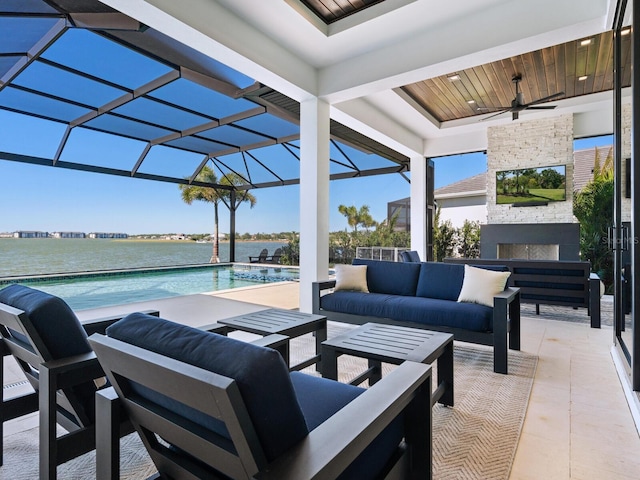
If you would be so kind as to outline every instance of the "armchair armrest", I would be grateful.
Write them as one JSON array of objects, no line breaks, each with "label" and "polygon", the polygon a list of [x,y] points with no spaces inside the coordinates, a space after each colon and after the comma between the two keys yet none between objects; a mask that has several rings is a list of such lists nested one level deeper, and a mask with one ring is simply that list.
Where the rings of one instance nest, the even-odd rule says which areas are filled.
[{"label": "armchair armrest", "polygon": [[[125,317],[127,313],[123,314],[118,314],[89,320],[82,322],[82,325],[88,336],[89,336],[95,333],[105,334],[106,328],[117,321]],[[145,310],[140,312],[158,317],[159,317],[159,311],[155,310]]]},{"label": "armchair armrest", "polygon": [[44,376],[43,371],[50,377],[56,377],[56,385],[58,389],[65,388],[96,379],[104,376],[105,374],[94,352],[90,352],[84,354],[68,357],[63,359],[46,362],[40,365],[40,377]]},{"label": "armchair armrest", "polygon": [[336,283],[335,279],[329,280],[312,282],[312,313],[316,314],[320,314],[320,298],[324,290],[327,290],[335,287]]},{"label": "armchair armrest", "polygon": [[411,451],[409,457],[415,473],[413,478],[430,479],[432,459],[431,440],[431,367],[420,363],[405,362],[314,430],[290,451],[272,463],[265,472],[257,474],[255,478],[262,480],[334,479],[351,464],[357,457],[401,412],[405,411],[405,442]]}]

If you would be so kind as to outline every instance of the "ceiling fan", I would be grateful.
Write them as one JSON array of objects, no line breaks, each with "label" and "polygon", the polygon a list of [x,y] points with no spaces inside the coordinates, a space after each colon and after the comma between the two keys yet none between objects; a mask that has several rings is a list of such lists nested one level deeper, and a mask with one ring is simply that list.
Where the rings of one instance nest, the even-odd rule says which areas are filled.
[{"label": "ceiling fan", "polygon": [[528,103],[524,103],[524,97],[519,88],[519,83],[522,79],[521,74],[516,74],[512,77],[512,81],[515,85],[515,90],[516,96],[512,101],[510,107],[497,107],[493,108],[483,107],[478,107],[477,110],[500,110],[498,113],[481,119],[481,121],[487,120],[507,112],[512,112],[512,120],[517,120],[519,117],[519,112],[523,110],[531,110],[535,109],[539,110],[556,109],[555,105],[538,106],[537,104],[542,103],[551,99],[564,95],[564,92],[559,92],[536,100]]}]

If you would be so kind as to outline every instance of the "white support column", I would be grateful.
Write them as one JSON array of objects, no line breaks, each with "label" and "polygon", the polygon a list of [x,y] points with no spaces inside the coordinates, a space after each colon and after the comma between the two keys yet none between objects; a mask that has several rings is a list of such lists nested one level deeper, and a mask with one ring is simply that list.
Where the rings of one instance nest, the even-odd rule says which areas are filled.
[{"label": "white support column", "polygon": [[328,275],[329,250],[329,161],[330,129],[329,104],[314,98],[300,103],[300,144],[301,148],[300,179],[300,311],[310,313],[312,309],[312,282],[326,279]]},{"label": "white support column", "polygon": [[427,229],[428,225],[427,218],[427,186],[426,182],[427,174],[427,162],[424,156],[411,156],[410,161],[411,182],[410,195],[411,212],[410,216],[411,226],[411,249],[417,251],[424,262],[427,257]]}]

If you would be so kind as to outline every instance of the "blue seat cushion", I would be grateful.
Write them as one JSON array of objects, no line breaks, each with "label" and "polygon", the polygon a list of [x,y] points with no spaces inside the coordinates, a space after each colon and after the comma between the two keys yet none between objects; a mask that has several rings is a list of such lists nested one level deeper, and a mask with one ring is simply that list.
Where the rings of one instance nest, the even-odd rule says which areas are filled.
[{"label": "blue seat cushion", "polygon": [[[271,461],[285,452],[308,434],[308,429],[290,378],[288,368],[279,353],[272,349],[262,347],[141,313],[133,313],[107,328],[107,335],[117,339],[233,379],[237,384],[267,459]],[[213,431],[219,435],[228,436],[220,422],[197,412],[177,402],[167,405],[168,398],[147,392],[150,399]]]},{"label": "blue seat cushion", "polygon": [[[365,391],[365,389],[338,382],[297,372],[292,372],[291,377],[299,402],[310,430],[313,430],[354,399]],[[378,476],[397,449],[403,437],[403,417],[399,416],[378,436],[338,478],[340,480],[367,480],[380,477]]]},{"label": "blue seat cushion", "polygon": [[[25,312],[35,331],[35,336],[39,337],[48,353],[40,352],[44,361],[63,359],[73,356],[89,353],[92,349],[88,342],[86,333],[76,315],[64,300],[42,291],[18,284],[12,284],[0,290],[0,302]],[[89,419],[93,422],[94,416],[94,397],[96,389],[93,380],[69,389],[76,396]],[[26,348],[36,353],[33,346],[25,335],[12,329],[11,334]]]},{"label": "blue seat cushion", "polygon": [[405,295],[412,296],[416,294],[416,288],[420,271],[420,264],[416,263],[395,262],[370,260],[366,259],[353,259],[353,265],[367,265],[367,283],[369,292],[396,295]]},{"label": "blue seat cushion", "polygon": [[478,304],[430,298],[338,291],[321,297],[321,308],[325,310],[350,314],[390,319],[418,323],[424,325],[435,325],[459,328],[473,331],[484,332],[492,332],[493,308]]}]

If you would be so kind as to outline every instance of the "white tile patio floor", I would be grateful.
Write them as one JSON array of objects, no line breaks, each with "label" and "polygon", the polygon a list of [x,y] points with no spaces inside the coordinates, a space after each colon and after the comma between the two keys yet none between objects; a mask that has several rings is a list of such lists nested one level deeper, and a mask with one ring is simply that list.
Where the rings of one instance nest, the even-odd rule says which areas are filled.
[{"label": "white tile patio floor", "polygon": [[[616,372],[611,354],[612,338],[612,326],[604,326],[600,329],[590,329],[586,312],[566,309],[567,317],[572,317],[573,322],[544,319],[544,305],[540,317],[536,317],[532,308],[523,305],[522,334],[522,349],[540,357],[528,409],[510,477],[512,479],[640,479],[640,439]],[[235,300],[221,304],[206,295],[196,295],[126,306],[79,312],[80,320],[119,312],[155,308],[166,318],[194,325],[203,325],[237,313],[259,310],[264,305],[289,309],[298,308],[298,283],[281,283],[264,287],[240,289],[216,294],[217,299]],[[6,434],[36,425],[36,419],[32,416],[18,421],[7,422],[5,426]],[[15,370],[5,374],[5,385],[17,379]],[[553,315],[562,317],[562,309],[555,309]],[[576,322],[580,314],[584,321]]]}]

